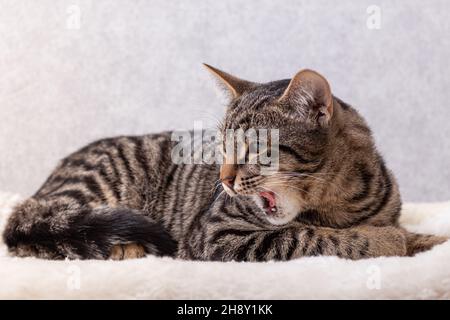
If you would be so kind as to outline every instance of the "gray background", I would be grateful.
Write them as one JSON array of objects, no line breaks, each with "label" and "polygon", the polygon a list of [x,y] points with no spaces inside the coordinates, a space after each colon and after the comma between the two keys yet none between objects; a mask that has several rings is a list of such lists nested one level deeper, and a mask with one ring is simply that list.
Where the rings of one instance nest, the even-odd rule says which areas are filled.
[{"label": "gray background", "polygon": [[[200,62],[206,62],[247,79],[261,82],[290,77],[304,67],[316,69],[328,78],[335,94],[358,108],[372,126],[380,149],[399,179],[404,199],[408,201],[450,200],[450,130],[449,1],[376,1],[211,1],[130,1],[86,1],[0,0],[0,190],[18,192],[26,196],[37,188],[60,158],[94,139],[121,134],[140,134],[174,128],[191,129],[195,120],[202,120],[211,127],[223,114],[223,99]],[[370,30],[366,25],[367,7],[373,3],[381,7],[381,30]],[[79,5],[81,16],[79,29],[72,29],[73,14],[68,8],[74,4]]]}]

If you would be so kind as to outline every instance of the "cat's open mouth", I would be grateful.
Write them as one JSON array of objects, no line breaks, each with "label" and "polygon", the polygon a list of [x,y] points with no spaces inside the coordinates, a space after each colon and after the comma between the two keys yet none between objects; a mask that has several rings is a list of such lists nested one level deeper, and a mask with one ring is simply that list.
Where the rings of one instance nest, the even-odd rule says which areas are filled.
[{"label": "cat's open mouth", "polygon": [[274,193],[269,191],[263,191],[265,192],[260,192],[259,195],[261,198],[263,202],[263,207],[267,215],[272,215],[276,214],[278,210],[277,207],[276,202],[276,198]]}]

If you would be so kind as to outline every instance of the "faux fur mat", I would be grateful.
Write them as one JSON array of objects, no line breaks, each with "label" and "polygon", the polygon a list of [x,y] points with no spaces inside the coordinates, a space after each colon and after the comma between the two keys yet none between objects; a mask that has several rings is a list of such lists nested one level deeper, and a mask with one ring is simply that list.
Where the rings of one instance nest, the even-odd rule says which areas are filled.
[{"label": "faux fur mat", "polygon": [[[334,257],[321,257],[303,258],[287,262],[249,263],[188,262],[164,258],[149,257],[142,259],[122,261],[48,261],[31,258],[16,258],[8,257],[4,243],[0,243],[0,298],[9,299],[277,299],[450,299],[450,241],[414,257],[379,258],[356,261],[345,260]],[[412,231],[450,236],[450,202],[430,204],[405,204],[402,216],[402,224]],[[11,208],[20,198],[16,195],[0,193],[0,230],[2,230]]]}]

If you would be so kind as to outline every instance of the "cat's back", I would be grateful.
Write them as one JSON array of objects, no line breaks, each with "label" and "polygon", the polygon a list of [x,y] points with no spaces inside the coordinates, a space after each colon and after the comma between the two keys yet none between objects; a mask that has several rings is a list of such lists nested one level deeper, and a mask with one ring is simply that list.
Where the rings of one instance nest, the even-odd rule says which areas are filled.
[{"label": "cat's back", "polygon": [[163,206],[170,207],[177,196],[185,198],[193,185],[199,195],[206,192],[210,184],[204,180],[213,179],[217,171],[215,166],[209,166],[179,163],[172,160],[172,150],[176,142],[172,140],[172,132],[167,132],[137,136],[121,136],[103,139],[93,142],[62,159],[47,180],[33,197],[49,199],[61,196],[81,204],[117,206],[125,206],[149,212],[156,214],[161,211]]}]

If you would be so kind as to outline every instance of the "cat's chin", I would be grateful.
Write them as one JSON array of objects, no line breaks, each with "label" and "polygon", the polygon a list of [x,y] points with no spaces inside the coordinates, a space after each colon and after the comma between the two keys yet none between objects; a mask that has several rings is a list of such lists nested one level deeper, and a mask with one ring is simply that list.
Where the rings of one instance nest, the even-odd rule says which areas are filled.
[{"label": "cat's chin", "polygon": [[259,194],[257,195],[252,195],[255,202],[261,209],[264,213],[265,217],[270,224],[277,225],[284,225],[292,221],[297,215],[300,210],[300,205],[298,201],[288,196],[282,196],[274,195],[275,199],[276,206],[268,206],[267,195],[263,194],[264,195]]},{"label": "cat's chin", "polygon": [[275,216],[272,216],[266,215],[266,218],[268,222],[274,225],[281,226],[279,225],[284,225],[290,222],[295,218],[296,214],[290,214],[282,213]]}]

